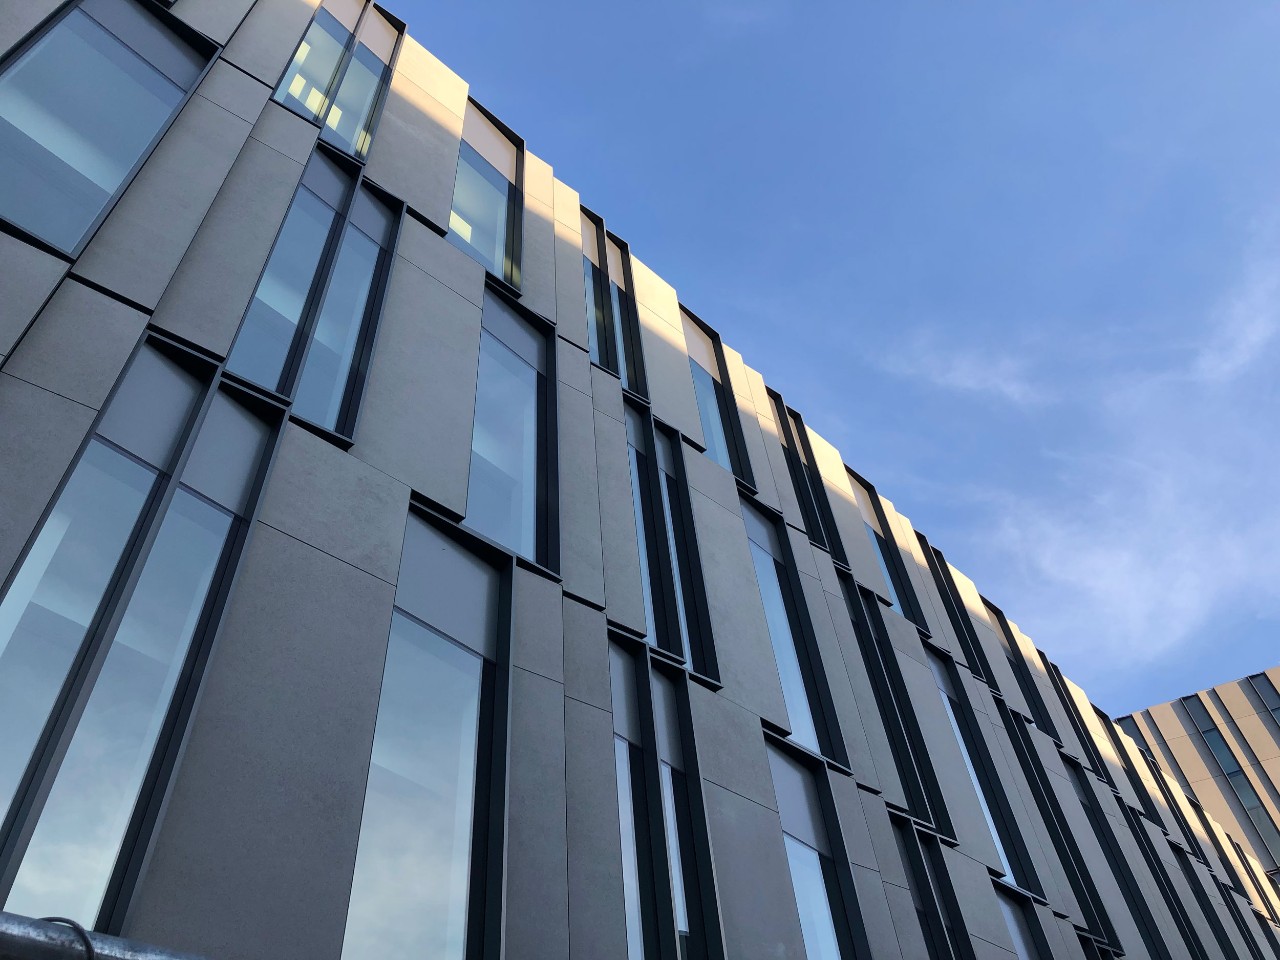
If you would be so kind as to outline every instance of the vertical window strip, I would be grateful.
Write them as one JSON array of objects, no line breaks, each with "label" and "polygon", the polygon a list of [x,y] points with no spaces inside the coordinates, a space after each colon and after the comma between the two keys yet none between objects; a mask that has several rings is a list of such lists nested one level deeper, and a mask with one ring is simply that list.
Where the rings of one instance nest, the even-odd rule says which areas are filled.
[{"label": "vertical window strip", "polygon": [[[135,356],[0,605],[0,656],[21,652],[32,627],[47,641],[59,621],[57,611],[90,610],[65,621],[84,625],[77,633],[62,629],[62,649],[73,657],[56,662],[56,648],[43,641],[42,662],[0,675],[27,677],[25,695],[4,701],[19,712],[11,729],[41,731],[40,741],[28,740],[26,769],[9,769],[8,811],[0,837],[0,884],[7,910],[33,915],[68,915],[87,926],[111,925],[122,875],[134,853],[130,845],[154,791],[216,625],[225,580],[231,572],[274,430],[257,405],[250,409],[237,390],[215,384],[213,366],[161,341],[146,341]],[[96,498],[130,486],[143,496],[134,509],[97,505],[108,512],[87,528],[78,516],[82,487]],[[65,547],[76,555],[72,567],[57,559]],[[59,867],[74,852],[78,866],[72,872]],[[33,684],[31,666],[52,684]]]},{"label": "vertical window strip", "polygon": [[1031,672],[1030,667],[1014,639],[1012,627],[1002,611],[984,600],[984,604],[995,623],[996,632],[1004,650],[1011,669],[1032,714],[1032,718],[1038,727],[1056,740],[1060,738],[1048,711],[1042,693]]}]

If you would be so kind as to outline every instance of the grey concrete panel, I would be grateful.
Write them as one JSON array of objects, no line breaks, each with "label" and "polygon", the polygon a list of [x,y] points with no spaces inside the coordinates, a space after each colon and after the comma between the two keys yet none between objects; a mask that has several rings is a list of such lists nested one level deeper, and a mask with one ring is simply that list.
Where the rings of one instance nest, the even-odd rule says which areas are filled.
[{"label": "grey concrete panel", "polygon": [[594,407],[599,412],[620,421],[624,421],[624,404],[620,378],[593,364],[590,368],[591,382],[591,394]]},{"label": "grey concrete panel", "polygon": [[99,409],[119,376],[147,323],[147,316],[73,280],[62,283],[23,339],[6,361],[5,372],[95,409]]},{"label": "grey concrete panel", "polygon": [[6,506],[0,512],[0,580],[4,579],[24,547],[77,451],[94,418],[94,410],[0,372],[0,451],[0,502]]},{"label": "grey concrete panel", "polygon": [[[535,199],[526,192],[524,210],[524,223],[521,251],[521,302],[525,307],[553,321],[557,318],[555,239],[555,227],[551,206]],[[526,155],[526,182],[529,178],[530,165]]]},{"label": "grey concrete panel", "polygon": [[940,845],[943,860],[957,899],[969,935],[1010,950],[1013,945],[993,888],[991,877],[986,865],[947,845]]},{"label": "grey concrete panel", "polygon": [[0,233],[0,262],[6,267],[0,274],[0,304],[4,305],[0,312],[0,357],[9,353],[64,275],[68,266],[65,262],[14,237]]},{"label": "grey concrete panel", "polygon": [[737,960],[804,960],[806,955],[777,813],[713,784],[706,784],[704,792],[725,937],[726,955]]},{"label": "grey concrete panel", "polygon": [[779,725],[786,726],[787,716],[771,642],[742,518],[695,491],[691,495],[693,523],[698,545],[711,627],[725,696]]},{"label": "grey concrete panel", "polygon": [[408,217],[403,223],[396,253],[478,307],[484,307],[486,270],[480,263],[417,220]]},{"label": "grey concrete panel", "polygon": [[844,775],[832,772],[828,774],[840,826],[848,857],[853,863],[876,871],[880,870],[862,802],[861,792],[854,780]]},{"label": "grey concrete panel", "polygon": [[369,150],[366,172],[370,179],[405,201],[430,221],[443,229],[448,227],[462,131],[462,115],[452,111],[402,71],[398,69],[394,74],[375,136]]},{"label": "grey concrete panel", "polygon": [[[820,666],[826,678],[840,734],[848,754],[850,767],[859,781],[874,787],[879,787],[877,771],[865,729],[866,723],[862,715],[862,706],[855,697],[853,687],[847,672],[844,657],[833,620],[832,612],[827,603],[827,595],[819,580],[802,573],[799,578],[802,588],[803,598],[815,635]],[[875,713],[874,700],[868,700],[865,708]]]},{"label": "grey concrete panel", "polygon": [[222,357],[229,351],[303,171],[303,165],[252,139],[248,140],[154,312],[153,323],[207,349]]},{"label": "grey concrete panel", "polygon": [[305,120],[274,101],[268,101],[259,114],[250,133],[252,139],[272,148],[298,163],[305,165],[309,159],[318,139],[319,130],[316,125]]},{"label": "grey concrete panel", "polygon": [[622,422],[595,411],[596,458],[605,589],[608,619],[644,633],[647,629],[640,577],[640,571],[625,430]]},{"label": "grey concrete panel", "polygon": [[909,889],[883,881],[884,892],[902,956],[906,960],[928,957],[928,949],[911,893]]},{"label": "grey concrete panel", "polygon": [[851,488],[849,479],[842,468],[839,475],[833,476],[833,470],[827,469],[823,474],[828,500],[847,561],[855,580],[883,597],[888,597],[888,592],[884,577],[880,570],[875,547],[867,533],[864,520]]},{"label": "grey concrete panel", "polygon": [[764,437],[754,404],[738,393],[739,420],[742,430],[747,456],[758,498],[761,502],[777,510],[781,510],[779,495],[769,462],[764,444]]},{"label": "grey concrete panel", "polygon": [[569,954],[568,898],[565,708],[563,685],[516,667],[512,672],[508,797],[506,880],[506,940],[509,945],[519,945],[519,956],[532,960],[561,960]]},{"label": "grey concrete panel", "polygon": [[124,931],[126,936],[210,956],[262,960],[296,957],[336,960],[340,955],[392,609],[393,587],[263,524],[256,525],[187,736],[185,751]]},{"label": "grey concrete panel", "polygon": [[513,595],[513,635],[511,649],[511,660],[514,665],[558,682],[563,682],[564,649],[562,611],[563,602],[559,585],[543,576],[517,566],[514,572]]},{"label": "grey concrete panel", "polygon": [[562,337],[557,337],[555,342],[556,348],[556,375],[559,381],[590,397],[592,393],[592,365],[588,352]]},{"label": "grey concrete panel", "polygon": [[564,642],[564,659],[563,672],[566,696],[606,710],[611,709],[610,649],[605,614],[566,596],[563,602]]},{"label": "grey concrete panel", "polygon": [[600,509],[600,491],[596,465],[596,444],[595,421],[590,397],[561,382],[558,386],[558,422],[560,570],[565,592],[604,606],[605,588]]},{"label": "grey concrete panel", "polygon": [[976,790],[968,774],[961,751],[946,714],[930,668],[900,655],[899,660],[910,700],[919,719],[928,757],[931,761],[962,851],[999,869],[999,857],[981,808]]},{"label": "grey concrete panel", "polygon": [[365,394],[351,453],[461,517],[466,509],[481,329],[481,310],[399,256],[393,264]]},{"label": "grey concrete panel", "polygon": [[264,492],[260,512],[260,521],[388,582],[396,582],[408,506],[409,488],[294,424],[287,425],[272,472]]},{"label": "grey concrete panel", "polygon": [[854,772],[863,782],[878,788],[885,797],[905,807],[906,798],[896,767],[888,735],[880,714],[868,671],[842,596],[826,592],[825,599],[835,632],[836,641],[844,663],[845,671],[861,721],[862,735],[865,739],[866,757],[853,756]]},{"label": "grey concrete panel", "polygon": [[273,89],[282,76],[317,7],[320,0],[256,0],[223,52],[224,58]]},{"label": "grey concrete panel", "polygon": [[585,349],[589,347],[585,293],[585,278],[582,247],[580,201],[577,192],[558,180],[552,180],[553,198],[551,206],[553,214],[556,315],[558,333]]},{"label": "grey concrete panel", "polygon": [[200,94],[207,89],[243,111],[246,100],[257,102],[252,114],[255,118],[270,91],[221,63],[205,80],[88,245],[74,271],[146,307],[156,306],[249,135],[252,123]]},{"label": "grey concrete panel", "polygon": [[45,18],[53,14],[61,4],[61,0],[28,0],[21,3],[7,3],[0,7],[0,51],[6,51],[20,42],[40,25]]},{"label": "grey concrete panel", "polygon": [[683,449],[687,482],[690,489],[703,494],[728,511],[735,514],[740,513],[741,502],[736,480],[733,474],[718,463],[685,445]]},{"label": "grey concrete panel", "polygon": [[614,731],[611,713],[569,698],[565,702],[565,732],[567,751],[568,841],[570,957],[591,960],[607,957],[625,957],[627,952],[617,787],[614,775]]},{"label": "grey concrete panel", "polygon": [[225,45],[252,5],[253,0],[177,0],[171,9],[174,15],[217,43]]},{"label": "grey concrete panel", "polygon": [[877,960],[893,960],[899,958],[910,960],[922,955],[904,954],[901,949],[884,885],[878,872],[857,864],[851,864],[858,902],[856,911],[849,905],[849,923],[862,926],[871,948],[871,956]]},{"label": "grey concrete panel", "polygon": [[691,371],[682,329],[659,318],[642,305],[638,310],[641,342],[649,394],[655,416],[678,430],[701,446],[705,445],[695,397]]},{"label": "grey concrete panel", "polygon": [[773,783],[759,718],[747,710],[697,684],[689,684],[691,716],[695,740],[698,745],[699,770],[701,778],[765,806],[776,809]]},{"label": "grey concrete panel", "polygon": [[886,805],[882,798],[868,791],[859,790],[858,795],[864,812],[866,825],[876,857],[876,867],[885,882],[906,888],[910,886],[907,869],[901,858]]}]

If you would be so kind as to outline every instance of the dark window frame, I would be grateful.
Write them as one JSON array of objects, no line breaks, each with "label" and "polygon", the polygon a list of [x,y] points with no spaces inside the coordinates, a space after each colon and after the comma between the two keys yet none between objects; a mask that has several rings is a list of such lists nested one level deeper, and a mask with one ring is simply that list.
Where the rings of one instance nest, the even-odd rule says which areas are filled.
[{"label": "dark window frame", "polygon": [[930,830],[921,828],[913,819],[890,812],[890,827],[894,832],[899,852],[907,854],[903,865],[909,884],[923,904],[921,931],[932,960],[977,960],[954,889],[941,852],[943,840]]},{"label": "dark window frame", "polygon": [[[725,433],[725,439],[733,474],[739,483],[745,485],[753,493],[757,490],[741,422],[741,414],[732,390],[722,339],[719,334],[685,305],[680,303],[679,309],[708,337],[714,352],[718,369],[711,372],[716,399]],[[689,362],[698,363],[693,358],[689,357]]]},{"label": "dark window frame", "polygon": [[[180,759],[184,735],[195,707],[206,666],[220,638],[226,604],[238,577],[283,432],[286,411],[276,398],[239,385],[218,362],[154,328],[148,327],[123,368],[126,372],[135,357],[149,345],[200,380],[200,396],[177,440],[173,459],[167,470],[157,470],[147,501],[90,624],[27,767],[13,803],[0,822],[0,902],[7,897],[60,768],[169,507],[181,488],[181,475],[217,394],[224,390],[263,419],[270,433],[247,494],[248,510],[233,519],[152,750],[140,788],[119,847],[93,929],[113,935],[121,933]],[[135,461],[137,457],[96,433],[124,378],[122,374],[106,399],[9,574],[0,586],[0,597],[6,594],[90,444],[97,440]]]},{"label": "dark window frame", "polygon": [[[0,217],[0,231],[69,263],[75,262],[86,249],[176,121],[186,108],[219,58],[220,47],[176,17],[156,0],[129,0],[132,4],[142,9],[165,29],[206,59],[206,63],[164,123],[146,146],[94,220],[86,227],[78,243],[66,250],[38,236],[4,217]],[[80,6],[79,0],[62,6],[45,19],[0,57],[0,77],[4,74],[15,61],[42,39]]]},{"label": "dark window frame", "polygon": [[[522,267],[525,163],[526,141],[476,100],[468,96],[467,106],[476,110],[488,121],[512,144],[516,152],[515,180],[510,180],[494,167],[463,138],[460,142],[473,152],[479,160],[495,170],[508,184],[507,196],[506,231],[502,274],[494,274],[485,264],[486,282],[502,289],[512,298],[520,298],[522,283]],[[446,226],[441,232],[450,243],[470,256],[474,248]],[[449,207],[452,212],[453,198],[451,194]]]},{"label": "dark window frame", "polygon": [[[393,15],[374,0],[362,0],[363,6],[355,27],[351,29],[333,78],[333,91],[335,95],[341,88],[359,45],[359,32],[366,19],[375,10],[396,29],[397,38],[388,62],[383,65],[383,70],[378,82],[378,90],[371,108],[369,131],[369,147],[364,156],[346,151],[324,135],[327,128],[326,119],[335,102],[331,100],[323,115],[316,117],[302,113],[282,99],[278,99],[282,83],[292,67],[293,61],[292,55],[273,84],[270,100],[320,130],[319,141],[350,160],[363,166],[366,162],[378,129],[389,94],[392,80],[407,31],[406,23]],[[315,20],[316,14],[325,7],[320,3],[298,39],[301,45]]]},{"label": "dark window frame", "polygon": [[768,394],[773,404],[781,435],[785,458],[807,533],[812,543],[828,552],[837,563],[847,568],[848,561],[830,504],[823,477],[817,467],[806,425],[798,412],[787,406],[781,395],[770,388]]},{"label": "dark window frame", "polygon": [[[647,389],[629,245],[606,227],[604,218],[582,205],[581,216],[592,225],[594,235],[591,239],[599,265],[592,263],[586,254],[587,237],[583,237],[585,282],[591,282],[597,309],[605,316],[611,335],[598,348],[599,358],[592,363],[622,380],[624,391],[640,398],[647,398]],[[613,278],[608,255],[608,246],[611,241],[621,253],[622,278]],[[616,285],[619,293],[616,312],[611,289]],[[617,346],[620,340],[622,347],[621,356]],[[593,318],[588,315],[588,324],[593,323]]]},{"label": "dark window frame", "polygon": [[[353,445],[391,280],[408,206],[366,178],[364,166],[325,142],[317,142],[314,148],[351,178],[341,209],[337,210],[308,291],[276,385],[262,385],[231,369],[224,371],[228,379],[256,392],[263,392],[289,407],[289,421],[347,451]],[[389,242],[380,250],[346,382],[336,426],[332,429],[294,413],[292,407],[334,275],[334,270],[361,191],[367,191],[387,212],[391,221]],[[254,297],[268,269],[300,191],[309,188],[300,180],[256,281]],[[254,303],[252,297],[237,327],[237,341]],[[236,345],[233,341],[228,360]]]},{"label": "dark window frame", "polygon": [[1002,610],[983,597],[983,603],[996,622],[996,627],[1007,646],[1006,656],[1016,681],[1031,712],[1031,719],[1036,725],[1058,743],[1062,743],[1055,724],[1048,712],[1046,703],[1027,662],[1016,640],[1011,626]]}]

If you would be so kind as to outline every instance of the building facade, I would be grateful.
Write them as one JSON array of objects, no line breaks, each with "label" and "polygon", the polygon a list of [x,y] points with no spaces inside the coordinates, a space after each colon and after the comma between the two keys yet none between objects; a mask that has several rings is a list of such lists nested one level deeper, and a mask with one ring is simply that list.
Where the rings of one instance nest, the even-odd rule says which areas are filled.
[{"label": "building facade", "polygon": [[0,6],[0,384],[0,944],[43,928],[20,918],[67,917],[96,932],[101,956],[125,955],[114,937],[218,960],[551,960],[1047,960],[1280,958],[1274,889],[1248,845],[1104,715],[690,306],[385,9],[363,0],[29,0]]},{"label": "building facade", "polygon": [[1196,797],[1210,817],[1225,828],[1242,851],[1247,851],[1255,874],[1248,881],[1266,893],[1272,912],[1280,908],[1270,879],[1280,871],[1280,789],[1280,669],[1273,668],[1119,718],[1119,724],[1184,791]]}]

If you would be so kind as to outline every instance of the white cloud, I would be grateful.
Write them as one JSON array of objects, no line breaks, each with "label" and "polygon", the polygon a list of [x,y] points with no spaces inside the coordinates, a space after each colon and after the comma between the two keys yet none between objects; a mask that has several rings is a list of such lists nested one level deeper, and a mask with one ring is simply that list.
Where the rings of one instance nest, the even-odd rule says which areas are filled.
[{"label": "white cloud", "polygon": [[886,354],[881,363],[886,372],[917,382],[926,382],[936,387],[968,394],[989,396],[1018,406],[1036,405],[1052,400],[1050,393],[1034,373],[1028,357],[996,351],[989,351],[949,342],[936,330],[925,328],[915,332]]}]

